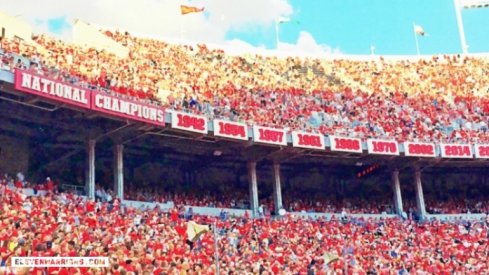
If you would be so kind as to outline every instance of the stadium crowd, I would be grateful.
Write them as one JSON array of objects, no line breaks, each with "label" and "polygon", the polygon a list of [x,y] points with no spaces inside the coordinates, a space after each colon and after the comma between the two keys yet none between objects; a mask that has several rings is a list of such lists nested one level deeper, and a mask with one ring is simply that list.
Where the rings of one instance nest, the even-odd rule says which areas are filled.
[{"label": "stadium crowd", "polygon": [[[186,229],[189,221],[217,226],[219,266],[224,274],[345,274],[385,274],[486,274],[489,269],[489,219],[481,222],[458,221],[447,223],[436,221],[417,222],[410,218],[415,209],[414,202],[405,202],[406,218],[372,220],[337,217],[330,220],[301,219],[290,213],[278,218],[267,215],[259,219],[189,215],[182,206],[186,205],[222,208],[241,208],[248,194],[237,194],[231,198],[217,194],[183,194],[127,185],[124,199],[157,202],[173,201],[176,207],[167,212],[157,208],[144,210],[125,207],[113,192],[100,187],[96,191],[97,202],[73,194],[58,192],[58,186],[49,178],[41,185],[26,183],[22,174],[0,177],[0,273],[41,274],[216,274],[214,239],[213,232],[205,233],[197,242],[189,244]],[[129,49],[129,57],[121,58],[108,52],[84,48],[42,35],[33,37],[33,42],[1,39],[0,68],[4,70],[25,69],[65,81],[179,110],[254,124],[361,138],[378,137],[403,141],[468,142],[488,142],[489,104],[489,62],[485,57],[467,56],[442,56],[416,60],[390,60],[379,58],[367,62],[340,57],[334,60],[290,57],[283,58],[254,55],[231,56],[220,50],[209,49],[204,45],[176,45],[157,40],[134,37],[128,33],[104,31],[106,35]],[[307,199],[292,195],[283,199],[287,212],[299,211],[339,213],[379,213],[392,211],[391,202],[357,200]],[[107,256],[111,260],[109,268],[61,268],[8,270],[13,256]],[[427,213],[489,213],[488,199],[461,199],[452,198],[441,201],[427,199]],[[46,191],[46,195],[26,196],[20,191],[25,187]],[[274,210],[271,198],[261,201],[266,208]]]},{"label": "stadium crowd", "polygon": [[[124,197],[128,200],[134,200],[139,201],[164,203],[170,201],[177,205],[185,205],[209,207],[224,208],[236,208],[240,209],[247,208],[248,205],[244,205],[243,200],[248,200],[248,194],[244,192],[233,191],[233,195],[232,197],[228,195],[207,190],[194,189],[190,188],[181,191],[177,191],[167,188],[162,188],[161,186],[143,187],[132,184],[128,184],[124,191],[125,192]],[[111,192],[106,188],[100,188],[106,192]]]},{"label": "stadium crowd", "polygon": [[[346,196],[317,192],[313,195],[308,194],[303,190],[290,190],[282,194],[283,209],[289,212],[342,214],[395,214],[393,201],[384,196],[366,196],[360,192],[354,192]],[[228,193],[212,192],[208,189],[190,188],[177,191],[160,185],[151,186],[138,185],[128,182],[124,189],[124,200],[157,203],[173,203],[179,210],[186,206],[237,209],[249,209],[249,193],[233,189],[231,197]],[[429,194],[425,194],[426,210],[428,214],[489,214],[488,198],[480,194],[476,196],[468,194],[461,196],[456,194],[461,190],[452,190],[452,192],[445,191],[443,198],[435,197]],[[31,188],[37,191],[64,191],[62,187],[48,177],[45,181],[38,184],[25,181],[23,174],[19,173],[14,177],[6,174],[0,178],[0,183],[11,188]],[[274,204],[273,194],[260,198],[261,215],[268,216],[277,214]],[[116,193],[106,186],[97,185],[95,194],[97,201],[110,202],[116,197]],[[413,198],[403,198],[403,209],[408,217],[415,217],[417,210],[416,203]]]},{"label": "stadium crowd", "polygon": [[[222,274],[327,274],[334,272],[341,275],[347,269],[348,274],[463,274],[482,274],[489,269],[489,221],[474,222],[460,221],[447,223],[432,221],[418,223],[410,219],[403,220],[398,218],[378,220],[350,219],[315,220],[298,218],[290,214],[277,218],[250,219],[246,216],[241,218],[225,216],[219,217],[189,216],[175,208],[166,213],[158,208],[142,210],[123,206],[116,196],[109,202],[86,201],[81,197],[68,193],[60,193],[46,185],[47,194],[42,196],[25,196],[21,189],[9,184],[12,178],[0,180],[0,245],[1,271],[25,274],[215,274],[216,268],[215,261],[214,232],[204,233],[195,243],[189,243],[186,229],[190,219],[200,224],[217,224],[219,266]],[[110,260],[110,268],[42,268],[9,270],[11,256],[107,256]]]},{"label": "stadium crowd", "polygon": [[[128,183],[124,191],[125,199],[148,202],[156,202],[163,203],[171,201],[178,206],[196,206],[220,208],[245,209],[249,209],[249,192],[245,191],[232,190],[232,196],[227,192],[218,192],[211,188],[200,189],[195,187],[176,191],[170,188],[159,185],[148,187]],[[351,197],[339,199],[333,194],[326,195],[318,193],[314,196],[307,196],[301,191],[298,190],[294,192],[287,192],[283,194],[283,204],[284,210],[291,212],[343,213],[354,214],[366,213],[377,214],[384,212],[389,214],[393,214],[392,202],[386,201],[383,197],[382,199],[371,197],[368,199],[358,199],[359,193],[351,194]],[[261,196],[259,205],[261,205],[265,214],[272,214],[276,213],[273,200],[273,194]],[[99,187],[101,197],[112,192],[106,187]]]},{"label": "stadium crowd", "polygon": [[30,60],[30,64],[4,58],[2,68],[26,67],[73,83],[79,83],[115,93],[161,104],[169,108],[203,114],[211,117],[224,117],[228,119],[266,126],[285,127],[289,130],[298,129],[322,133],[365,138],[378,137],[399,140],[449,142],[488,142],[489,84],[487,77],[489,63],[486,58],[473,56],[444,56],[415,60],[385,60],[381,57],[371,61],[359,61],[341,57],[334,60],[290,57],[283,58],[254,55],[232,56],[221,50],[212,50],[203,45],[190,46],[169,44],[158,40],[133,37],[129,33],[105,31],[105,34],[129,49],[129,57],[121,58],[105,51],[84,48],[57,40],[44,35],[35,36],[32,43],[3,39],[1,45],[4,53],[14,53]]},{"label": "stadium crowd", "polygon": [[460,199],[452,198],[444,201],[432,202],[428,201],[426,206],[428,213],[437,214],[449,214],[468,213],[466,214],[475,213],[489,213],[489,204],[487,203],[487,199]]},{"label": "stadium crowd", "polygon": [[[282,198],[283,208],[288,212],[364,214],[396,214],[392,199],[385,195],[385,189],[378,194],[371,192],[367,195],[357,189],[347,194],[337,194],[333,192],[308,191],[301,189],[283,191]],[[229,196],[229,193],[214,191],[218,188],[208,188],[200,189],[196,187],[183,189],[176,191],[171,188],[158,185],[144,186],[128,183],[125,187],[125,199],[138,201],[163,203],[171,201],[177,206],[193,206],[240,209],[249,209],[249,195],[247,191],[232,189],[233,196]],[[464,214],[489,213],[489,199],[483,191],[472,193],[463,192],[460,188],[449,191],[444,189],[442,197],[425,194],[426,211],[430,214]],[[263,208],[264,215],[276,214],[273,198],[273,194],[264,194],[260,199],[259,205]],[[410,218],[417,212],[415,198],[403,193],[403,209]],[[100,198],[104,198],[108,193],[112,199],[114,193],[108,188],[99,186]]]}]

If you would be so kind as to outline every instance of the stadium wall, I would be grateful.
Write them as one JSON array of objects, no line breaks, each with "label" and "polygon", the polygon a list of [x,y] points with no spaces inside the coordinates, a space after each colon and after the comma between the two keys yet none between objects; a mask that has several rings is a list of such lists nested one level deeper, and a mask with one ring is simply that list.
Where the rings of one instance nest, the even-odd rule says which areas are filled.
[{"label": "stadium wall", "polygon": [[26,41],[30,41],[32,37],[32,29],[30,25],[21,20],[16,17],[14,17],[0,11],[0,36],[4,36],[9,39],[17,37]]},{"label": "stadium wall", "polygon": [[24,139],[18,138],[14,138],[4,135],[0,135],[0,171],[13,175],[20,172],[28,171],[29,165],[29,148],[28,141]]},{"label": "stadium wall", "polygon": [[73,42],[78,45],[82,47],[92,47],[98,50],[104,50],[108,52],[112,53],[121,58],[127,58],[128,56],[129,50],[125,47],[104,35],[96,28],[91,25],[86,23],[79,20],[76,20],[73,26]]}]

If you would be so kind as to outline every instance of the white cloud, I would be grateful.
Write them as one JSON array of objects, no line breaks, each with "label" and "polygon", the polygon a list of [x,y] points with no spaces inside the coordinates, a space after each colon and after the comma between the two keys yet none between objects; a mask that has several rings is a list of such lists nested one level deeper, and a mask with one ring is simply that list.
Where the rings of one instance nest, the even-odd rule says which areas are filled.
[{"label": "white cloud", "polygon": [[[70,23],[76,18],[96,25],[127,30],[133,33],[149,37],[168,38],[181,38],[194,41],[226,45],[234,45],[246,50],[250,50],[254,47],[243,41],[225,41],[226,34],[232,30],[240,32],[244,32],[261,28],[270,32],[270,36],[275,35],[272,28],[274,20],[280,16],[290,17],[293,13],[293,9],[287,0],[145,0],[89,0],[67,0],[62,3],[58,0],[18,0],[12,1],[0,0],[8,2],[2,4],[2,9],[12,15],[18,15],[33,26],[35,31],[48,32],[48,20],[65,16]],[[285,50],[293,52],[304,50],[317,52],[326,51],[334,52],[335,50],[323,45],[318,45],[312,36],[306,32],[302,32],[296,45],[285,44],[281,45]],[[205,7],[205,13],[188,14],[184,16],[180,15],[180,4],[201,7]],[[71,30],[65,27],[58,36],[65,38],[71,36]]]},{"label": "white cloud", "polygon": [[332,48],[331,46],[324,44],[318,44],[312,35],[308,32],[302,31],[299,35],[297,42],[295,44],[283,43],[279,43],[279,50],[285,52],[292,54],[299,55],[316,56],[336,54],[341,54],[340,49],[336,48]]},{"label": "white cloud", "polygon": [[212,12],[209,21],[214,25],[223,25],[230,29],[243,30],[247,28],[259,25],[271,25],[275,19],[281,16],[290,16],[293,12],[292,6],[285,0],[214,0],[209,0],[206,4]]},{"label": "white cloud", "polygon": [[[265,50],[265,46],[263,45],[256,47],[242,40],[238,39],[227,40],[223,45],[226,50],[226,52],[233,54],[233,53],[237,54],[254,52],[258,51]],[[217,48],[217,45],[213,46]]]}]

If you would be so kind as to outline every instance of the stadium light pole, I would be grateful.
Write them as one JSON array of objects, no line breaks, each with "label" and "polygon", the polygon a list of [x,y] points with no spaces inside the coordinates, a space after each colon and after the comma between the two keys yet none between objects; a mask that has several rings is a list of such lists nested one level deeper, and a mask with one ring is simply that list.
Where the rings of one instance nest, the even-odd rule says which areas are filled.
[{"label": "stadium light pole", "polygon": [[457,23],[462,50],[463,53],[466,54],[468,53],[468,47],[466,41],[461,12],[461,8],[460,1],[458,0],[454,0],[455,9],[456,13]]},{"label": "stadium light pole", "polygon": [[286,17],[282,17],[280,15],[277,19],[276,17],[274,21],[275,23],[275,39],[277,51],[279,48],[279,41],[280,43],[279,37],[279,33],[280,29],[279,25],[283,23],[287,23],[291,22],[291,19]]},{"label": "stadium light pole", "polygon": [[279,19],[275,19],[275,39],[277,51],[279,48]]},{"label": "stadium light pole", "polygon": [[462,8],[470,9],[483,8],[488,8],[489,6],[489,0],[454,0],[454,3],[456,15],[459,34],[462,50],[464,54],[468,53],[468,47],[466,40],[463,23],[461,11]]}]

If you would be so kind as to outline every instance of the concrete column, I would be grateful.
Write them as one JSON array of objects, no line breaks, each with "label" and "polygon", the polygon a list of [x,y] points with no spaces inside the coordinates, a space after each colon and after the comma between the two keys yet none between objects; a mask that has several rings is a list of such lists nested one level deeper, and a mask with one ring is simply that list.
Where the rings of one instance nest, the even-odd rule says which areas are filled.
[{"label": "concrete column", "polygon": [[275,211],[275,215],[278,215],[278,211],[283,207],[282,202],[281,182],[280,173],[280,164],[274,162],[273,167],[273,176],[274,174],[273,191],[274,203]]},{"label": "concrete column", "polygon": [[123,200],[124,188],[124,175],[123,156],[123,152],[124,146],[121,144],[117,144],[114,148],[114,190],[117,196],[121,200]]},{"label": "concrete column", "polygon": [[249,190],[250,194],[250,208],[252,212],[254,218],[257,214],[259,205],[258,204],[258,196],[257,183],[256,166],[256,162],[249,162],[248,165]]},{"label": "concrete column", "polygon": [[392,185],[393,189],[394,199],[396,214],[400,216],[402,215],[403,211],[403,206],[401,192],[399,178],[399,172],[396,168],[396,170],[392,171]]},{"label": "concrete column", "polygon": [[87,143],[87,161],[86,186],[87,194],[88,198],[95,199],[95,152],[96,140],[92,139],[89,139]]},{"label": "concrete column", "polygon": [[415,168],[415,182],[416,202],[417,202],[418,214],[421,220],[424,220],[426,217],[426,211],[424,197],[422,185],[421,176],[421,172],[419,168]]}]

